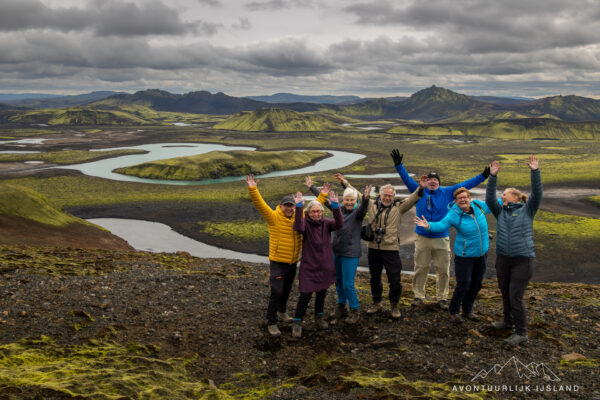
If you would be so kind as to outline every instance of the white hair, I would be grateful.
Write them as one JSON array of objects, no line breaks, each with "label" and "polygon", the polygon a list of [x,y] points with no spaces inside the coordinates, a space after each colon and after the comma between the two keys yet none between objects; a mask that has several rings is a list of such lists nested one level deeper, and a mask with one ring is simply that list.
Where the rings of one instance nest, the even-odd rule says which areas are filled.
[{"label": "white hair", "polygon": [[311,209],[315,207],[318,207],[322,210],[320,211],[324,211],[324,207],[323,206],[320,202],[316,200],[312,200],[308,205],[305,211],[307,213],[309,213]]},{"label": "white hair", "polygon": [[352,188],[346,188],[343,193],[342,199],[343,198],[349,197],[357,199],[358,197],[358,191]]}]

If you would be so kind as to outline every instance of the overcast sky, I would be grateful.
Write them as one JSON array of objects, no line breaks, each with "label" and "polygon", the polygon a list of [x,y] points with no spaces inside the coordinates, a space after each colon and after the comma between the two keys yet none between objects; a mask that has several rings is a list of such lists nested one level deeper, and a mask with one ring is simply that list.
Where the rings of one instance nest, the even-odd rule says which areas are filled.
[{"label": "overcast sky", "polygon": [[593,0],[184,0],[0,0],[0,92],[40,92],[73,94],[99,90],[121,90],[132,92],[149,88],[158,88],[177,93],[204,90],[238,96],[289,92],[301,94],[354,94],[362,97],[408,95],[434,84],[466,94],[537,97],[572,94],[600,98],[600,1]]}]

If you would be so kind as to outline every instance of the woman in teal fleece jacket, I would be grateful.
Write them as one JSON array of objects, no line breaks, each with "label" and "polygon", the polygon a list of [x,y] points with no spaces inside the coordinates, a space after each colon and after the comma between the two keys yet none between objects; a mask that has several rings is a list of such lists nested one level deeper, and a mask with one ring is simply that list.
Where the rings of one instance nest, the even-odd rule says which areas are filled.
[{"label": "woman in teal fleece jacket", "polygon": [[460,188],[454,191],[454,202],[448,206],[449,210],[445,217],[437,222],[428,222],[423,215],[420,219],[418,215],[414,218],[417,226],[433,233],[446,231],[451,227],[455,227],[457,233],[454,244],[456,286],[449,307],[451,318],[455,324],[463,321],[458,315],[462,304],[463,314],[466,318],[477,321],[480,319],[473,313],[473,304],[481,287],[486,268],[487,253],[489,246],[488,226],[485,215],[491,212],[487,205],[483,202],[478,200],[472,200],[470,192],[465,188]]},{"label": "woman in teal fleece jacket", "polygon": [[504,341],[512,346],[517,345],[527,340],[527,332],[526,309],[523,299],[526,288],[533,274],[534,266],[533,219],[541,203],[543,191],[539,163],[536,157],[532,155],[529,159],[528,165],[531,171],[531,195],[527,196],[514,188],[506,188],[499,200],[496,196],[497,175],[501,165],[496,161],[492,162],[486,193],[486,203],[497,220],[496,259],[496,268],[499,288],[502,292],[504,320],[493,323],[492,327],[498,329],[506,329],[515,328],[515,333]]}]

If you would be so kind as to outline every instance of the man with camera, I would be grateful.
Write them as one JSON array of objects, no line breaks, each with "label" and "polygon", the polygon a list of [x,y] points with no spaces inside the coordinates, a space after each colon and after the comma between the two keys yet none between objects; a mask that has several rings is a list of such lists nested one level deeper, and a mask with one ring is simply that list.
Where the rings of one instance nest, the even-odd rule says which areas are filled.
[{"label": "man with camera", "polygon": [[[399,231],[402,215],[410,209],[421,197],[427,181],[426,176],[421,176],[419,183],[420,189],[415,191],[405,200],[395,199],[395,188],[389,184],[381,187],[379,191],[380,195],[375,199],[369,200],[368,213],[373,234],[373,239],[368,242],[368,258],[371,290],[373,302],[372,306],[367,309],[367,314],[373,314],[382,310],[382,298],[383,288],[381,277],[383,268],[385,268],[389,284],[389,293],[390,309],[392,318],[397,319],[402,316],[397,306],[402,292],[401,277],[402,264],[399,253],[400,240]],[[335,174],[336,178],[341,182],[344,187],[352,187],[341,174]]]}]

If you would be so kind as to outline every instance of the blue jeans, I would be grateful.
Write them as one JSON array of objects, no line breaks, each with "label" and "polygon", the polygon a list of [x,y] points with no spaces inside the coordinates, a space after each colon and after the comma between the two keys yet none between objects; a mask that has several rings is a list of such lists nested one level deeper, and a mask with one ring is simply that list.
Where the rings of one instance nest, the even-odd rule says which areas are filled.
[{"label": "blue jeans", "polygon": [[346,257],[334,255],[334,259],[336,271],[336,287],[338,298],[338,304],[349,304],[349,308],[355,310],[359,308],[359,303],[355,286],[355,277],[358,265],[359,258]]},{"label": "blue jeans", "polygon": [[465,257],[455,256],[455,266],[456,286],[449,307],[449,312],[454,315],[459,313],[460,308],[462,303],[463,314],[469,314],[473,312],[473,305],[477,295],[482,286],[482,282],[486,269],[487,253],[480,257]]}]

